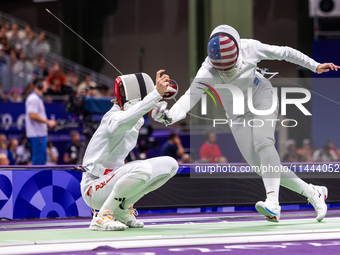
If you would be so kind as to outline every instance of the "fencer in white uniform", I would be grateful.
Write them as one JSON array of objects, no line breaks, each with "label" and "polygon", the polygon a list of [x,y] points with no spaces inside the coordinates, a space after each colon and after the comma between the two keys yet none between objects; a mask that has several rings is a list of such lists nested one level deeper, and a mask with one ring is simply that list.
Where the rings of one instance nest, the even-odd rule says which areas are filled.
[{"label": "fencer in white uniform", "polygon": [[124,160],[130,151],[136,146],[140,128],[144,122],[143,116],[155,107],[162,97],[169,83],[169,75],[161,75],[164,70],[157,71],[156,86],[147,74],[142,73],[119,76],[115,83],[115,91],[116,101],[113,107],[104,115],[98,128],[91,139],[84,155],[82,167],[84,171],[81,183],[81,192],[85,202],[92,208],[100,211],[95,213],[89,228],[93,230],[124,230],[127,226],[133,228],[139,228],[145,225],[135,217],[134,203],[146,194],[159,188],[175,175],[178,169],[178,164],[176,160],[170,157],[160,157],[144,160],[133,161],[125,164]]},{"label": "fencer in white uniform", "polygon": [[[250,166],[281,166],[280,158],[274,146],[275,142],[274,134],[275,128],[272,121],[264,121],[268,119],[277,119],[278,109],[274,103],[272,108],[273,96],[271,83],[256,70],[258,62],[262,60],[283,60],[300,65],[314,72],[320,73],[340,68],[331,63],[320,64],[302,53],[289,47],[283,47],[264,44],[254,39],[241,39],[237,31],[228,25],[220,25],[212,31],[208,45],[208,55],[198,72],[190,87],[186,92],[174,105],[171,109],[154,116],[156,121],[170,125],[184,118],[191,109],[201,98],[205,90],[210,86],[215,89],[220,97],[228,119],[233,119],[234,126],[228,123],[238,146],[243,156]],[[326,187],[309,185],[296,176],[292,171],[284,172],[266,172],[262,171],[257,173],[262,176],[267,195],[265,202],[260,201],[256,205],[257,211],[265,216],[268,221],[279,222],[281,208],[278,201],[280,184],[296,192],[305,196],[314,207],[317,213],[317,220],[320,221],[326,216],[327,208],[325,201],[328,192]],[[243,92],[245,103],[245,115],[237,116],[233,114],[233,97],[230,90],[216,85],[227,84],[236,86]],[[257,115],[250,112],[247,105],[247,89],[252,87],[252,99],[253,107],[258,110],[271,110],[269,115]],[[264,124],[262,127],[252,127],[246,123],[254,119],[262,120]],[[161,101],[157,107],[163,106]]]}]

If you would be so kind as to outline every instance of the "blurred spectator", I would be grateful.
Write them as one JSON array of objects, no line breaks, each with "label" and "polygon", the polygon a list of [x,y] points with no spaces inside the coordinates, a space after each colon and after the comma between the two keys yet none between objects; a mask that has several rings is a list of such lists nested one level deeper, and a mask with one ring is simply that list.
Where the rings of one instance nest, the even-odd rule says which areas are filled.
[{"label": "blurred spectator", "polygon": [[318,162],[327,162],[336,161],[337,159],[337,157],[333,150],[332,151],[327,143],[326,145],[324,145],[322,149],[320,149],[316,150],[313,154],[313,161]]},{"label": "blurred spectator", "polygon": [[69,84],[68,85],[74,90],[72,91],[77,91],[80,84],[80,81],[79,76],[76,76],[72,77]]},{"label": "blurred spectator", "polygon": [[175,159],[184,163],[190,163],[190,157],[187,153],[186,155],[180,139],[178,135],[174,133],[171,133],[168,137],[168,138],[167,142],[163,144],[160,151],[160,155],[163,156],[169,156],[174,158]]},{"label": "blurred spectator", "polygon": [[0,165],[5,166],[9,165],[9,161],[6,154],[2,153],[0,153]]},{"label": "blurred spectator", "polygon": [[302,143],[302,147],[297,150],[297,153],[302,156],[301,160],[304,162],[312,162],[313,160],[313,151],[310,139],[304,139]]},{"label": "blurred spectator", "polygon": [[[36,54],[35,56],[34,54],[33,62],[33,66],[36,67],[40,65],[40,61],[43,57],[42,54]],[[49,74],[50,72],[51,71],[53,67],[52,66],[50,70],[48,70]],[[57,62],[59,61],[54,61]]]},{"label": "blurred spectator", "polygon": [[2,27],[5,29],[6,33],[10,30],[11,26],[9,22],[6,22],[4,26]]},{"label": "blurred spectator", "polygon": [[44,98],[44,103],[50,104],[53,103],[53,99],[52,96],[48,95],[45,95]]},{"label": "blurred spectator", "polygon": [[110,97],[109,93],[109,89],[107,85],[103,84],[99,87],[99,96],[102,97]]},{"label": "blurred spectator", "polygon": [[26,127],[26,134],[28,138],[31,145],[32,157],[32,165],[43,165],[46,163],[47,151],[47,127],[52,128],[56,126],[56,122],[53,120],[47,120],[45,108],[42,98],[43,93],[46,92],[48,84],[46,81],[38,80],[35,83],[35,88],[33,92],[27,97],[25,105],[26,113],[25,119]]},{"label": "blurred spectator", "polygon": [[334,142],[331,140],[330,139],[327,143],[327,144],[330,148],[330,150],[332,150],[336,156],[337,158],[338,159],[339,159],[339,155],[340,156],[338,151],[335,146]]},{"label": "blurred spectator", "polygon": [[90,87],[95,88],[97,87],[97,85],[93,80],[92,82],[92,78],[91,75],[86,75],[85,80],[79,85],[78,89],[78,93],[82,94],[83,93],[88,91]]},{"label": "blurred spectator", "polygon": [[16,85],[20,84],[20,82],[25,84],[29,83],[32,79],[33,66],[31,64],[27,59],[27,57],[25,53],[23,52],[20,53],[20,58],[15,64],[13,68],[13,73],[17,75],[16,78],[17,78],[15,83]]},{"label": "blurred spectator", "polygon": [[19,57],[18,59],[18,57],[16,52],[15,49],[11,48],[10,47],[9,53],[10,51],[9,56],[9,66],[12,71],[16,63],[19,58],[20,58],[20,54]]},{"label": "blurred spectator", "polygon": [[69,66],[68,71],[66,75],[66,84],[70,85],[71,86],[73,78],[77,76],[75,71],[75,67],[73,66]]},{"label": "blurred spectator", "polygon": [[[28,23],[25,27],[24,33],[22,34],[23,36],[22,40],[23,39],[24,39],[28,37],[30,35],[32,35],[34,37],[36,36],[36,32],[34,32],[32,28]],[[19,31],[19,37],[21,37],[21,33]]]},{"label": "blurred spectator", "polygon": [[50,45],[47,39],[46,38],[45,32],[41,32],[38,36],[38,37],[34,39],[33,43],[33,47],[35,51],[35,54],[42,54],[44,56],[48,53],[50,52]]},{"label": "blurred spectator", "polygon": [[10,140],[7,147],[8,148],[7,155],[9,161],[9,165],[16,165],[17,159],[17,155],[16,151],[18,146],[18,140],[14,138]]},{"label": "blurred spectator", "polygon": [[[19,33],[19,26],[17,24],[13,23],[12,25],[12,29],[6,33],[6,35],[9,40],[10,47],[17,49],[17,46],[18,48],[20,44],[21,45],[23,39],[22,35],[20,39]],[[20,33],[21,34],[22,34],[22,30]]]},{"label": "blurred spectator", "polygon": [[9,101],[15,103],[23,102],[22,101],[21,92],[19,92],[23,90],[20,88],[11,88],[9,92]]},{"label": "blurred spectator", "polygon": [[285,154],[282,160],[284,162],[300,162],[302,161],[302,157],[301,155],[297,153],[296,142],[294,139],[290,139],[286,141],[286,148],[288,152]]},{"label": "blurred spectator", "polygon": [[22,44],[24,50],[27,55],[27,58],[32,61],[34,59],[36,55],[34,47],[34,43],[33,43],[35,39],[33,33],[29,33],[23,41]]},{"label": "blurred spectator", "polygon": [[9,102],[9,94],[8,90],[4,90],[2,91],[1,100],[3,102]]},{"label": "blurred spectator", "polygon": [[12,53],[11,52],[10,53],[11,49],[8,38],[6,36],[2,36],[2,38],[0,35],[0,45],[1,51],[6,53],[8,54]]},{"label": "blurred spectator", "polygon": [[58,149],[55,147],[51,141],[48,141],[47,146],[47,160],[46,165],[56,165],[58,163],[59,155]]},{"label": "blurred spectator", "polygon": [[11,24],[10,29],[7,29],[6,35],[10,40],[13,36],[14,33],[17,37],[19,33],[19,28],[18,24],[14,23],[12,23],[12,26]]},{"label": "blurred spectator", "polygon": [[99,95],[98,91],[96,87],[92,87],[91,85],[87,91],[86,95],[87,97],[91,97],[95,98],[100,96]]},{"label": "blurred spectator", "polygon": [[49,88],[47,92],[48,94],[53,95],[58,95],[62,94],[62,86],[66,84],[66,77],[64,73],[65,72],[62,72],[59,62],[56,61],[53,66],[49,75],[48,74],[47,80],[49,84]]},{"label": "blurred spectator", "polygon": [[76,164],[79,155],[80,143],[80,136],[78,131],[74,130],[70,132],[71,142],[66,146],[64,156],[64,163],[69,164]]},{"label": "blurred spectator", "polygon": [[3,153],[7,155],[7,138],[5,134],[0,134],[0,153]]},{"label": "blurred spectator", "polygon": [[45,79],[49,74],[48,67],[47,69],[46,62],[45,58],[42,57],[40,60],[39,65],[34,68],[33,73],[34,78],[40,78]]},{"label": "blurred spectator", "polygon": [[8,39],[6,35],[6,32],[3,26],[2,28],[1,26],[0,31],[0,39],[1,39],[5,38]]},{"label": "blurred spectator", "polygon": [[111,98],[114,97],[114,89],[112,88],[110,88],[108,92],[108,96]]},{"label": "blurred spectator", "polygon": [[222,155],[219,145],[217,144],[216,143],[217,138],[215,133],[214,132],[210,132],[206,134],[206,139],[205,143],[201,146],[200,151],[200,160],[201,162],[218,163],[227,163],[227,158]]},{"label": "blurred spectator", "polygon": [[30,164],[31,154],[30,149],[27,142],[27,137],[23,136],[20,140],[20,144],[17,148],[16,150],[17,158],[17,164],[20,165],[28,165]]}]

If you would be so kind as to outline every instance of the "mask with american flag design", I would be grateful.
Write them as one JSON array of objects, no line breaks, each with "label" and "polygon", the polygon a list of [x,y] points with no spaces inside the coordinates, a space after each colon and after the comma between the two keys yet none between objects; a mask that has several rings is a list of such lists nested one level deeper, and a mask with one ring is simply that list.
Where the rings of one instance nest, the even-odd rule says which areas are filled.
[{"label": "mask with american flag design", "polygon": [[221,72],[233,72],[236,67],[238,69],[241,62],[240,41],[240,37],[238,33],[235,29],[230,26],[226,25],[221,25],[216,27],[211,34],[208,44],[207,48],[209,60],[214,67]]}]

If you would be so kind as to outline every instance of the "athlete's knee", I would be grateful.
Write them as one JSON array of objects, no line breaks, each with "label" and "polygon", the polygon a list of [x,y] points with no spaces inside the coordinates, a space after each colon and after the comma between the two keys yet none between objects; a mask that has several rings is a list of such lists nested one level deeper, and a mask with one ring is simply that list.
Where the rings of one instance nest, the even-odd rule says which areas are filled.
[{"label": "athlete's knee", "polygon": [[164,158],[164,163],[168,169],[170,175],[172,176],[176,174],[179,167],[177,160],[174,159],[174,158],[167,156],[165,156],[161,158]]},{"label": "athlete's knee", "polygon": [[152,166],[149,162],[145,161],[141,161],[137,163],[129,173],[130,176],[137,179],[141,179],[147,181],[150,179],[152,172]]},{"label": "athlete's knee", "polygon": [[258,154],[263,148],[270,146],[274,146],[275,142],[275,139],[268,136],[264,136],[256,139],[254,139],[255,150]]}]

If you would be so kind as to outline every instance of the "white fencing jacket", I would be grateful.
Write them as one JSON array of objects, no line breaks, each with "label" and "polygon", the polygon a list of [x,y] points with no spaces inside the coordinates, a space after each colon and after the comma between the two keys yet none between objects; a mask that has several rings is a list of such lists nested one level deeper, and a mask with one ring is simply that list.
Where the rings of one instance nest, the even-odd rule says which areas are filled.
[{"label": "white fencing jacket", "polygon": [[86,150],[83,160],[83,167],[91,174],[98,177],[103,176],[107,168],[114,171],[124,164],[124,160],[130,152],[136,146],[139,130],[144,123],[143,115],[153,109],[162,98],[156,89],[150,93],[141,101],[131,107],[128,110],[122,111],[118,105],[114,105],[104,116],[98,128],[91,139]]},{"label": "white fencing jacket", "polygon": [[[186,117],[186,115],[200,99],[204,92],[201,88],[206,89],[208,88],[198,82],[202,82],[213,87],[217,84],[230,84],[236,86],[242,90],[246,99],[247,88],[253,86],[254,80],[259,74],[256,70],[257,63],[263,60],[284,60],[304,67],[314,72],[319,64],[315,61],[299,51],[289,47],[276,46],[265,44],[253,39],[241,39],[241,51],[242,63],[236,75],[232,77],[225,75],[213,67],[208,57],[204,61],[189,89],[186,92],[173,106],[170,110],[170,113],[172,117],[172,124]],[[230,107],[231,93],[228,89],[216,89],[221,99],[224,108],[228,113],[228,107]]]}]

